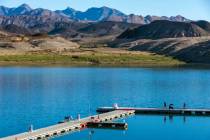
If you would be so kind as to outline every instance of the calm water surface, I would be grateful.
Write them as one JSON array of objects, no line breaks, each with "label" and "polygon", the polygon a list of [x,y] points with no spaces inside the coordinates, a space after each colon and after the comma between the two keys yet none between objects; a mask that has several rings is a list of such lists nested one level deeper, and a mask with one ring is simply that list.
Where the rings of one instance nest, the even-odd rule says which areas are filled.
[{"label": "calm water surface", "polygon": [[[76,116],[78,112],[83,117],[91,114],[95,114],[95,109],[100,106],[110,106],[114,103],[118,103],[122,106],[155,107],[162,107],[163,102],[173,103],[179,108],[185,101],[189,107],[200,108],[210,108],[210,69],[162,68],[38,68],[8,67],[2,67],[0,70],[0,137],[22,132],[27,130],[29,125],[33,124],[35,128],[38,128],[54,124],[63,119],[64,116],[69,115]],[[210,140],[210,118],[204,118],[200,117],[196,118],[190,117],[185,118],[181,117],[174,117],[172,120],[167,117],[165,122],[163,116],[136,116],[125,120],[129,125],[128,131],[98,130],[94,130],[94,133],[91,137],[89,134],[91,130],[87,130],[57,138],[59,140],[79,140],[83,139],[102,140],[126,140],[130,139],[134,140],[138,139],[145,140],[195,140]]]}]

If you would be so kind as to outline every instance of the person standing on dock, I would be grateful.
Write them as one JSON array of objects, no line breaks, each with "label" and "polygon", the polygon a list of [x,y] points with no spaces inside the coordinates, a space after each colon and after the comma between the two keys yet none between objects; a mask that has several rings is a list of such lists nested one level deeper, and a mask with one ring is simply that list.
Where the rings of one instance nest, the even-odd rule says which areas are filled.
[{"label": "person standing on dock", "polygon": [[169,105],[169,110],[173,110],[174,109],[174,105],[172,104]]},{"label": "person standing on dock", "polygon": [[183,104],[183,109],[186,109],[186,103]]},{"label": "person standing on dock", "polygon": [[164,108],[167,108],[167,105],[165,101],[164,104]]}]

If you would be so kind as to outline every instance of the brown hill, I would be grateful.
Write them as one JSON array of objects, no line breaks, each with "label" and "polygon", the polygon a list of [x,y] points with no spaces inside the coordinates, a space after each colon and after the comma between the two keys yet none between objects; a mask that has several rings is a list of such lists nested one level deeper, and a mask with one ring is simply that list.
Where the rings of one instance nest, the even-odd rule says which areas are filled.
[{"label": "brown hill", "polygon": [[49,33],[48,31],[48,34],[53,35],[60,35],[66,38],[73,37],[83,36],[81,35],[83,34],[81,34],[76,30],[80,30],[78,29],[83,28],[89,25],[88,23],[74,22],[59,22],[55,23],[53,30],[52,29]]},{"label": "brown hill", "polygon": [[45,50],[56,51],[66,51],[66,50],[79,48],[79,45],[76,43],[70,41],[61,37],[50,37],[46,35],[47,36],[28,36],[28,37],[21,35],[14,35],[14,34],[4,38],[6,37],[2,38],[0,36],[0,51],[16,51],[22,53],[30,51],[41,51]]},{"label": "brown hill", "polygon": [[153,39],[141,39],[133,41],[123,40],[115,40],[115,47],[122,48],[126,48],[130,50],[131,51],[144,51],[169,56],[171,56],[180,60],[191,63],[205,63],[210,64],[210,36],[206,37],[189,37],[173,38]]},{"label": "brown hill", "polygon": [[118,38],[123,39],[142,39],[140,38],[148,39],[167,38],[186,37],[193,37],[208,36],[209,34],[209,33],[197,25],[193,23],[178,22],[174,22],[165,20],[158,20],[160,21],[155,21],[150,24],[141,26],[137,28],[133,29],[130,29],[121,34]]},{"label": "brown hill", "polygon": [[210,33],[210,23],[208,21],[200,20],[202,21],[192,22],[192,23],[197,25],[206,31]]}]

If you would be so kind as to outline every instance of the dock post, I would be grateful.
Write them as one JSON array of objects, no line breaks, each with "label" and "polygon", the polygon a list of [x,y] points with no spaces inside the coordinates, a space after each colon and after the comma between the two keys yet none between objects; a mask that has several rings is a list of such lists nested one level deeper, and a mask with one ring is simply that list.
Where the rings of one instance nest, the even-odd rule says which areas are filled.
[{"label": "dock post", "polygon": [[29,130],[29,132],[33,132],[33,125],[30,125]]},{"label": "dock post", "polygon": [[80,114],[78,114],[77,119],[80,120]]}]

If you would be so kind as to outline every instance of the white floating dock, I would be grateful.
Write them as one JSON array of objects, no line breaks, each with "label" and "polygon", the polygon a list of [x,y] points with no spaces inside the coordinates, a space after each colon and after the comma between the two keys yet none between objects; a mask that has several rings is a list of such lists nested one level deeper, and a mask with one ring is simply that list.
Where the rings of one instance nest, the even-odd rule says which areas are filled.
[{"label": "white floating dock", "polygon": [[170,109],[166,108],[139,108],[123,107],[116,107],[118,108],[112,107],[101,107],[97,109],[97,112],[102,113],[113,111],[120,110],[126,110],[124,111],[134,110],[135,112],[135,114],[156,115],[173,115],[190,116],[205,116],[210,117],[210,109],[195,109],[179,108]]},{"label": "white floating dock", "polygon": [[92,122],[104,122],[113,120],[125,117],[131,115],[133,115],[135,111],[133,110],[118,110],[106,113],[105,113],[98,115],[88,117],[83,119],[72,121],[67,122],[59,124],[58,124],[44,128],[38,129],[31,132],[27,132],[15,135],[2,138],[0,138],[0,140],[32,140],[47,139],[68,133],[73,132],[77,130],[81,130],[82,129],[87,128],[87,123]]}]

